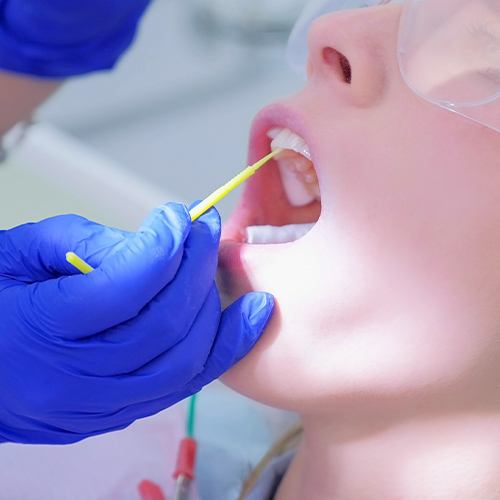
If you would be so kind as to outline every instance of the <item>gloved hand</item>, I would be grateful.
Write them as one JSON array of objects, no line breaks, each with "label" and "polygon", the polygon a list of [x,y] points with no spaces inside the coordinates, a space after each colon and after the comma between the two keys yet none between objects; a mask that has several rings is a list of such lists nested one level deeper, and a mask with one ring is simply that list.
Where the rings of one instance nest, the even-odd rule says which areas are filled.
[{"label": "gloved hand", "polygon": [[133,40],[139,19],[148,5],[150,0],[0,0],[0,68],[15,72],[43,77],[58,78],[111,68]]},{"label": "gloved hand", "polygon": [[[183,205],[169,204],[154,211],[137,233],[128,233],[96,224],[77,216],[61,216],[0,232],[0,440],[27,443],[71,443],[93,435],[123,428],[139,418],[154,414],[195,393],[229,368],[252,348],[269,320],[275,302],[268,294],[254,293],[244,296],[221,314],[219,296],[214,282],[220,233],[220,219],[214,208],[193,224]],[[97,269],[87,275],[80,274],[65,261],[65,253],[71,249]]]}]

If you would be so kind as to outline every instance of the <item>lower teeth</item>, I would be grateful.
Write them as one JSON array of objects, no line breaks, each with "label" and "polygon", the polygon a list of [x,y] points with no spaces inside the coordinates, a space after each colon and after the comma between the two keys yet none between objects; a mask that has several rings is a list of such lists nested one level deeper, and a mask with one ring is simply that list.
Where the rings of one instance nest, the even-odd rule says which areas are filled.
[{"label": "lower teeth", "polygon": [[262,226],[250,226],[246,228],[246,242],[249,244],[275,244],[292,242],[300,238],[309,232],[315,224],[311,223],[309,224],[294,224],[282,226],[272,226],[268,225]]}]

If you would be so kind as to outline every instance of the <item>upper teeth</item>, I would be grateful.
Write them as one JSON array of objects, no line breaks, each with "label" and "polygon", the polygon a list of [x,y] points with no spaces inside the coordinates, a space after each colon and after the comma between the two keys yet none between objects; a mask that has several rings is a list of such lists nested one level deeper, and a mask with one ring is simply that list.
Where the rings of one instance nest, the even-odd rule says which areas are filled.
[{"label": "upper teeth", "polygon": [[269,131],[268,135],[272,140],[271,146],[272,150],[280,148],[285,150],[276,157],[282,180],[284,190],[291,205],[294,206],[304,206],[320,198],[319,184],[315,170],[311,160],[311,156],[310,151],[304,139],[288,129],[280,129],[274,128]]},{"label": "upper teeth", "polygon": [[269,130],[268,135],[272,140],[271,146],[273,150],[279,148],[292,150],[302,155],[310,161],[311,161],[311,156],[309,148],[304,139],[288,129],[272,128],[274,129]]}]

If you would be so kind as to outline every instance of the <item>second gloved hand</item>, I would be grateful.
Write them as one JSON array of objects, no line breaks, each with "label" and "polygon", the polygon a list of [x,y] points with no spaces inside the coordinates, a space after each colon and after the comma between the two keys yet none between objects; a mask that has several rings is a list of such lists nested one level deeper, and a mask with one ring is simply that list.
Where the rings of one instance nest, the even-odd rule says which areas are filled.
[{"label": "second gloved hand", "polygon": [[111,68],[133,40],[139,20],[149,3],[149,0],[0,0],[0,68],[15,72],[43,77],[60,78]]},{"label": "second gloved hand", "polygon": [[[273,308],[273,298],[266,294],[256,293],[246,295],[222,313],[214,280],[220,234],[220,219],[214,208],[192,225],[187,210],[181,205],[169,204],[153,212],[137,233],[127,233],[93,223],[76,216],[62,216],[0,232],[0,436],[0,440],[27,443],[71,443],[89,436],[123,428],[138,418],[153,414],[200,390],[204,385],[217,378],[250,350],[267,324]],[[81,275],[65,261],[65,252],[71,249],[97,269],[88,275]]]}]

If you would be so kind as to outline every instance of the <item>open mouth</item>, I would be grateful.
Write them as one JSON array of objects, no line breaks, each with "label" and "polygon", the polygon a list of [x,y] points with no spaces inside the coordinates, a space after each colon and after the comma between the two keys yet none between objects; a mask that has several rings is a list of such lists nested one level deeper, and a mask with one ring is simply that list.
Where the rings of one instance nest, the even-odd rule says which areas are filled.
[{"label": "open mouth", "polygon": [[312,229],[318,220],[321,210],[321,195],[320,184],[309,146],[303,137],[289,128],[267,123],[258,133],[253,153],[257,156],[263,156],[271,150],[282,149],[283,151],[264,167],[248,182],[238,207],[226,225],[223,238],[251,245],[265,245],[291,243],[300,239]]},{"label": "open mouth", "polygon": [[[271,150],[282,149],[281,153],[275,157],[275,163],[279,171],[283,193],[290,206],[290,210],[315,204],[321,204],[319,181],[311,157],[310,150],[304,139],[297,134],[286,128],[273,128],[266,133],[272,141],[270,145]],[[317,219],[310,222],[300,223],[293,223],[276,226],[272,225],[253,225],[245,227],[245,242],[249,244],[267,244],[288,243],[298,240],[310,231],[315,224]]]},{"label": "open mouth", "polygon": [[276,105],[264,109],[255,121],[252,129],[249,156],[249,162],[253,163],[276,148],[283,151],[246,182],[242,195],[235,210],[223,226],[222,240],[219,251],[219,260],[217,281],[223,302],[227,304],[242,294],[252,290],[266,290],[284,298],[280,286],[289,287],[291,273],[303,264],[305,255],[313,255],[321,238],[316,226],[320,218],[322,208],[321,189],[321,173],[315,162],[316,143],[303,123],[300,115],[287,107]]}]

